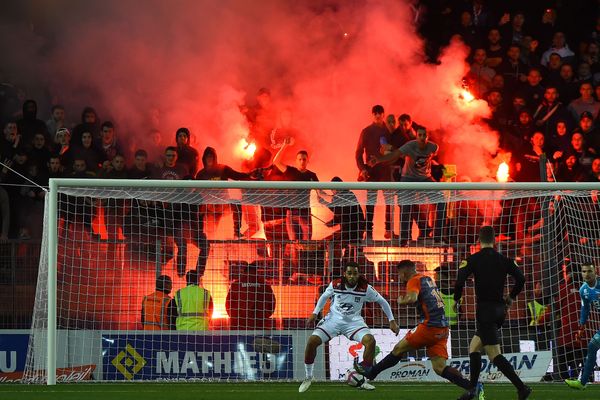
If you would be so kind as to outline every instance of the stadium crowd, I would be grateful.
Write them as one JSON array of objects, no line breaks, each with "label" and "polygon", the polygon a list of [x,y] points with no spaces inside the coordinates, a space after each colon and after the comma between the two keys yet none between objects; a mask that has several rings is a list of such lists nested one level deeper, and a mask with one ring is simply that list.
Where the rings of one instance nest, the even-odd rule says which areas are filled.
[{"label": "stadium crowd", "polygon": [[[521,11],[481,0],[422,2],[415,12],[426,12],[420,31],[428,37],[427,46],[440,46],[455,38],[463,41],[470,49],[468,60],[471,66],[464,79],[469,89],[477,97],[487,101],[492,111],[491,117],[484,122],[498,132],[501,150],[512,153],[512,178],[517,181],[540,181],[540,156],[544,153],[547,159],[547,179],[558,181],[598,181],[600,177],[600,17],[593,24],[588,15],[571,15],[582,8],[562,6],[543,8],[525,5]],[[213,168],[211,163],[217,164],[216,149],[207,148],[200,158],[195,137],[187,128],[178,129],[172,141],[166,139],[171,134],[149,127],[148,143],[127,143],[115,121],[103,121],[93,107],[84,107],[79,123],[70,122],[74,111],[55,103],[49,111],[39,110],[36,101],[27,99],[26,89],[4,82],[0,102],[3,131],[0,200],[2,219],[0,239],[38,237],[44,191],[35,186],[11,186],[31,183],[46,186],[50,177],[197,179],[253,179],[251,172],[277,163],[273,158],[287,141],[292,143],[297,132],[290,124],[291,109],[279,110],[268,89],[260,89],[255,104],[241,107],[251,127],[250,139],[258,145],[253,160],[245,164],[240,174],[228,167],[221,170]],[[376,181],[415,180],[414,169],[408,168],[401,172],[405,157],[397,159],[398,168],[388,165],[368,166],[370,158],[382,152],[388,153],[417,138],[420,125],[412,121],[408,110],[386,115],[381,107],[374,115],[374,121],[358,138],[356,157],[360,180]],[[278,163],[276,172],[264,179],[283,180],[316,180],[316,174],[307,172],[308,154],[304,152],[295,168]],[[303,239],[310,238],[311,227],[305,206],[293,216],[299,227],[294,232]],[[270,229],[274,221],[281,220],[280,210],[268,210],[262,221],[270,235],[280,235],[276,228]],[[257,214],[246,213],[250,237],[259,229]],[[391,202],[386,196],[386,239],[393,237],[390,216]],[[373,206],[367,206],[365,210],[367,237],[371,237]],[[241,210],[235,209],[235,235],[239,237]],[[432,32],[430,24],[441,16],[444,22]],[[410,210],[402,209],[403,225],[411,219]],[[439,179],[440,174],[434,160],[431,177]],[[444,210],[438,209],[436,222],[444,219]]]},{"label": "stadium crowd", "polygon": [[[476,98],[486,100],[492,112],[491,117],[481,122],[498,132],[500,151],[510,153],[514,181],[600,182],[600,15],[588,23],[588,15],[576,14],[583,9],[566,5],[518,10],[484,0],[423,1],[414,9],[417,21],[421,12],[428,12],[420,31],[427,37],[427,52],[433,63],[440,46],[457,39],[469,46],[469,69],[464,78],[465,85]],[[310,154],[293,143],[301,137],[291,123],[292,109],[279,109],[276,95],[262,87],[250,104],[239,107],[250,127],[248,141],[257,145],[254,157],[236,169],[218,162],[218,149],[198,147],[199,138],[185,126],[167,133],[148,122],[146,143],[132,142],[118,130],[121,121],[103,120],[93,107],[84,106],[79,121],[73,121],[78,110],[68,110],[58,103],[39,111],[37,101],[29,99],[26,88],[3,82],[0,86],[0,115],[4,135],[0,145],[0,240],[41,238],[45,190],[50,178],[160,179],[318,181],[317,174],[309,169]],[[145,212],[149,221],[173,221],[166,234],[177,244],[177,274],[194,287],[203,276],[211,246],[203,228],[207,214],[232,213],[234,239],[251,239],[262,229],[271,247],[272,258],[282,258],[286,241],[309,241],[313,238],[310,197],[302,193],[295,198],[297,208],[241,206],[233,201],[228,210],[177,205],[160,207],[109,200],[98,204],[70,198],[62,212],[80,213],[91,238],[99,239],[99,233],[93,231],[91,218],[102,206],[109,238],[115,239],[126,218],[141,218]],[[444,168],[435,161],[446,149],[429,136],[428,121],[413,121],[410,110],[388,110],[377,104],[371,110],[372,120],[356,137],[355,163],[359,180],[378,182],[440,181]],[[469,251],[468,245],[475,243],[478,228],[486,222],[466,200],[457,204],[454,213],[456,232],[450,232],[445,204],[439,201],[428,211],[416,206],[401,206],[399,233],[394,232],[394,197],[385,192],[385,239],[409,243],[413,220],[418,228],[418,238],[440,244],[466,244],[461,256]],[[366,194],[369,201],[363,208],[352,191],[317,192],[319,202],[330,209],[333,215],[330,226],[339,225],[340,229],[327,238],[334,243],[335,260],[356,250],[356,245],[373,239],[373,224],[377,191]],[[542,216],[538,201],[523,199],[502,203],[505,212],[500,217],[501,233],[531,246],[540,237]],[[529,303],[532,326],[543,325],[551,300],[548,292],[527,287],[535,296]],[[568,367],[570,354],[581,349],[570,336],[576,328],[572,319],[564,317],[557,346],[563,349],[561,366]],[[157,279],[156,295],[144,297],[144,307],[153,307],[169,295],[172,285],[168,275]],[[181,298],[171,308],[165,320],[147,321],[142,309],[142,323],[153,329],[177,329],[175,319]],[[456,271],[444,264],[438,270],[438,285],[450,303],[453,294],[448,285]],[[591,232],[570,232],[573,243],[584,246],[591,242],[600,247],[600,237]],[[183,232],[192,231],[191,239],[201,251],[195,267],[187,265],[187,240]],[[559,295],[571,294],[575,273],[566,271]],[[270,291],[268,303],[273,306],[257,319],[263,329],[274,310],[274,296]],[[597,197],[581,202],[585,210],[600,216]],[[530,254],[534,268],[532,275],[541,280],[542,262]],[[228,311],[235,321],[236,302],[247,300],[227,297]],[[294,166],[283,163],[285,152],[295,151]],[[248,330],[257,326],[241,326],[248,319],[241,315],[235,325]],[[448,307],[448,318],[456,324],[457,314]],[[546,161],[546,174],[540,174],[540,163]],[[212,300],[208,293],[205,306],[212,309]],[[560,310],[561,317],[576,310]],[[424,213],[434,215],[430,224]],[[242,277],[256,272],[251,267]],[[164,251],[174,255],[173,247]],[[63,225],[65,237],[69,227]],[[560,370],[564,378],[570,373]]]}]

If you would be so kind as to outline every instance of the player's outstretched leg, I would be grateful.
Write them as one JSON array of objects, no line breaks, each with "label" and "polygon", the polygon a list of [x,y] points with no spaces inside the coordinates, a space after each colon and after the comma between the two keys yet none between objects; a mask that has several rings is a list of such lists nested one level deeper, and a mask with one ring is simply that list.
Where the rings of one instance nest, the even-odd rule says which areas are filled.
[{"label": "player's outstretched leg", "polygon": [[582,390],[585,389],[588,382],[590,376],[596,363],[596,355],[600,348],[600,331],[594,335],[588,346],[588,350],[584,365],[584,368],[580,380],[573,380],[568,379],[564,381],[570,388]]},{"label": "player's outstretched leg", "polygon": [[316,357],[317,348],[323,343],[320,337],[315,335],[311,335],[308,340],[306,345],[305,352],[305,380],[301,384],[299,388],[300,393],[306,392],[312,384],[314,364],[314,361]]},{"label": "player's outstretched leg", "polygon": [[466,390],[472,389],[470,382],[465,378],[462,375],[458,370],[452,367],[446,365],[446,358],[435,356],[431,358],[431,362],[435,373],[456,385]]},{"label": "player's outstretched leg", "polygon": [[363,375],[368,378],[367,374],[368,375],[372,369],[375,355],[376,341],[372,334],[367,334],[360,340],[364,347],[363,358],[362,362],[358,363],[358,356],[355,360],[355,364],[357,364],[359,369],[356,370]]},{"label": "player's outstretched leg", "polygon": [[400,362],[402,354],[407,352],[413,349],[405,339],[403,339],[397,344],[396,344],[392,352],[390,353],[379,362],[374,364],[369,370],[370,371],[365,371],[363,367],[358,363],[358,359],[356,357],[354,364],[355,369],[360,373],[366,377],[367,379],[372,380],[376,378],[378,374],[387,369],[391,368]]}]

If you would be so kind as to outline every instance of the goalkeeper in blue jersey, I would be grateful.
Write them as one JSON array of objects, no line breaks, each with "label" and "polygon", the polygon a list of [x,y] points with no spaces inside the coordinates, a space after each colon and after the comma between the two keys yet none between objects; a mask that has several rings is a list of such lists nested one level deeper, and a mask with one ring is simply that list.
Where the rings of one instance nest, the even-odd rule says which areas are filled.
[{"label": "goalkeeper in blue jersey", "polygon": [[[600,312],[600,282],[597,278],[595,267],[592,263],[582,264],[581,271],[584,282],[579,291],[582,301],[582,306],[580,318],[580,327],[578,332],[578,336],[581,341],[585,337],[585,325],[588,319],[590,312],[594,309]],[[574,380],[568,379],[564,382],[570,387],[576,389],[585,389],[596,362],[596,357],[597,353],[600,348],[600,329],[593,336],[588,345],[588,350],[584,365],[584,368],[580,380]]]}]

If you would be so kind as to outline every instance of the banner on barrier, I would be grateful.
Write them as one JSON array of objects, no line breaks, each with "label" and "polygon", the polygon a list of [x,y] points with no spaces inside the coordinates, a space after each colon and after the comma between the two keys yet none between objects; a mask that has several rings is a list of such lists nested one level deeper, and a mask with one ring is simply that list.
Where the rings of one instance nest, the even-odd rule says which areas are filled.
[{"label": "banner on barrier", "polygon": [[[332,380],[345,380],[346,376],[346,371],[353,368],[353,359],[358,356],[362,359],[363,344],[351,341],[344,336],[337,336],[328,342],[330,376]],[[391,330],[387,329],[371,329],[371,332],[375,338],[377,343],[376,348],[375,360],[379,361],[389,353],[391,352],[393,348],[409,331],[408,329],[400,329],[399,335],[395,336]],[[448,353],[451,357],[450,335],[447,341]]]},{"label": "banner on barrier", "polygon": [[[362,359],[363,346],[359,343],[353,342],[341,335],[328,342],[330,376],[330,380],[346,380],[347,370],[353,370],[353,359],[358,356]],[[513,366],[521,379],[527,382],[539,382],[547,371],[552,359],[552,351],[539,351],[535,352],[511,353],[504,355]],[[447,381],[434,373],[430,360],[414,360],[399,363],[394,367],[383,372],[378,376],[378,380],[385,381],[419,381],[443,382]],[[394,346],[409,330],[402,329],[397,337],[389,329],[372,329],[371,332],[375,337],[377,344],[375,361],[379,361],[392,350]],[[481,380],[485,382],[509,382],[485,356],[482,357]],[[464,375],[469,375],[469,358],[451,358],[447,363],[458,370]],[[448,353],[451,357],[450,336],[448,342]]]},{"label": "banner on barrier", "polygon": [[[552,358],[551,351],[538,351],[540,352],[518,353],[512,353],[504,354],[505,358],[511,363],[517,374],[524,382],[540,382],[547,370]],[[439,382],[447,382],[435,373],[429,360],[401,362],[394,367],[382,372],[377,379],[383,381],[416,381]],[[487,382],[510,382],[486,357],[482,357],[482,366],[481,370],[480,381]],[[459,370],[463,375],[468,376],[470,370],[469,365],[470,363],[469,358],[456,358],[448,360],[447,364]],[[344,379],[345,375],[339,378]]]},{"label": "banner on barrier", "polygon": [[0,374],[15,373],[24,370],[26,359],[29,340],[29,334],[0,334]]},{"label": "banner on barrier", "polygon": [[[22,381],[30,335],[26,333],[2,333],[0,336],[0,383],[21,383]],[[90,364],[57,369],[57,382],[75,382],[91,380],[96,364]],[[38,378],[28,380],[27,383],[45,383],[45,374],[32,374]]]},{"label": "banner on barrier", "polygon": [[270,337],[246,335],[214,335],[174,334],[170,335],[136,334],[131,335],[119,334],[106,334],[102,336],[103,360],[103,380],[132,380],[227,379],[254,380],[263,379],[293,379],[293,356],[292,335],[285,335]]}]

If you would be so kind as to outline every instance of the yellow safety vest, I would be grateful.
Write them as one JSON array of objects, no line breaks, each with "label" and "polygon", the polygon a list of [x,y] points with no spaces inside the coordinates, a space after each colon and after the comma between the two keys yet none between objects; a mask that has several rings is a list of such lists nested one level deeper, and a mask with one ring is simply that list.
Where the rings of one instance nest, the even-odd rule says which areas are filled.
[{"label": "yellow safety vest", "polygon": [[178,314],[176,321],[176,329],[185,331],[188,330],[208,330],[210,321],[209,308],[211,296],[207,289],[194,285],[190,285],[181,289],[176,292],[175,298]]},{"label": "yellow safety vest", "polygon": [[534,300],[535,301],[532,301],[528,302],[528,308],[530,312],[531,317],[530,326],[535,326],[539,325],[541,319],[545,313],[546,311],[546,306],[543,305]]},{"label": "yellow safety vest", "polygon": [[449,325],[453,325],[457,324],[458,318],[457,314],[455,311],[454,306],[455,302],[453,294],[444,294],[440,292],[442,298],[444,303],[445,310],[445,314],[448,321]]}]

